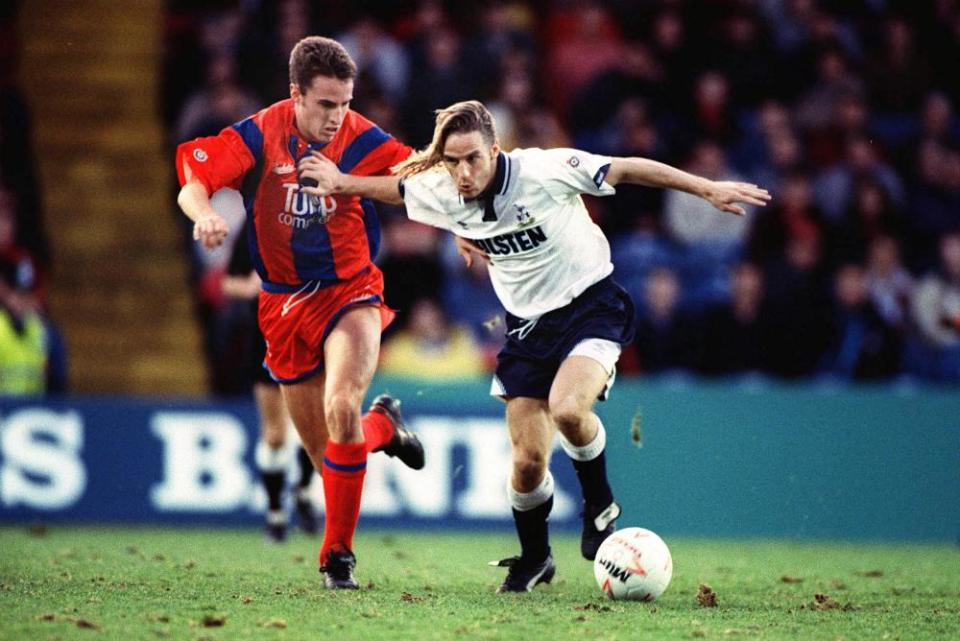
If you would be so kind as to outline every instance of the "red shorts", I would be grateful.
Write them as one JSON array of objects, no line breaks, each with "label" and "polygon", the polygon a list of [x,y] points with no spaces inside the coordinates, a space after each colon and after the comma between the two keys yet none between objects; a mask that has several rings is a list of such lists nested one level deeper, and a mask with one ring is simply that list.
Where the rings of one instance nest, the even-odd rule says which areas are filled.
[{"label": "red shorts", "polygon": [[259,298],[259,322],[267,344],[267,351],[264,363],[273,379],[282,384],[296,383],[312,376],[323,369],[323,346],[326,338],[342,314],[354,306],[369,305],[379,307],[381,314],[381,331],[391,323],[396,313],[383,302],[384,279],[381,271],[371,264],[369,269],[350,280],[322,288],[316,280],[290,293],[274,293],[262,291]]}]

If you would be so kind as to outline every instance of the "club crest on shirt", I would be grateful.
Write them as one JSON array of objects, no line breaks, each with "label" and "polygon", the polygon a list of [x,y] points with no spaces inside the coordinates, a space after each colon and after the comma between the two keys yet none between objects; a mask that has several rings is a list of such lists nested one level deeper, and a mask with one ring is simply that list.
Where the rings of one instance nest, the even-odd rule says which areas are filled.
[{"label": "club crest on shirt", "polygon": [[518,227],[523,228],[534,224],[536,221],[526,206],[521,203],[515,203],[514,206],[517,212],[516,217]]}]

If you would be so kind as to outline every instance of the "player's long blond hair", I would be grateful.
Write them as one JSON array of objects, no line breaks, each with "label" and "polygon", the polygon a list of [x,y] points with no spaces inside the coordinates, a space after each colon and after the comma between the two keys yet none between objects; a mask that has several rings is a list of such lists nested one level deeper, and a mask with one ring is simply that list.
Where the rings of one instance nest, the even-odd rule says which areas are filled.
[{"label": "player's long blond hair", "polygon": [[497,137],[493,117],[484,105],[478,101],[472,100],[456,103],[444,109],[437,110],[435,129],[432,141],[428,147],[423,150],[413,153],[410,157],[393,167],[393,172],[398,175],[409,176],[429,170],[442,162],[444,146],[449,136],[454,133],[469,133],[478,130],[486,144],[491,146],[497,142]]}]

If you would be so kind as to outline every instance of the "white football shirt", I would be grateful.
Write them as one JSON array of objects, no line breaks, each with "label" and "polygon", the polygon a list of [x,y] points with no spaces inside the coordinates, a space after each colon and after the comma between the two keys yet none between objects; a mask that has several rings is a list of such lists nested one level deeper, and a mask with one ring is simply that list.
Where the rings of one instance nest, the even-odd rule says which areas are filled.
[{"label": "white football shirt", "polygon": [[577,150],[562,148],[546,150],[531,147],[499,154],[495,176],[486,197],[464,200],[450,175],[443,169],[432,170],[404,179],[402,190],[409,219],[450,231],[470,241],[490,257],[490,275],[495,292],[507,311],[520,318],[533,319],[568,304],[590,286],[603,279],[613,271],[608,242],[600,229],[590,218],[581,198],[584,193],[600,196],[612,195],[616,190],[604,181],[612,159]]}]

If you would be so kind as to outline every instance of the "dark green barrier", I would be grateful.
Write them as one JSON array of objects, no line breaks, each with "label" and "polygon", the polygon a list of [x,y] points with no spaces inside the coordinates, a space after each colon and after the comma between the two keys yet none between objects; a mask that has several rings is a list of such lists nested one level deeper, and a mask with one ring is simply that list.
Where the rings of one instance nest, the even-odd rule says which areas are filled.
[{"label": "dark green barrier", "polygon": [[[641,525],[664,533],[688,535],[899,540],[957,541],[960,530],[960,390],[896,387],[856,388],[816,386],[742,385],[617,382],[611,400],[597,406],[608,431],[608,454],[611,479],[625,510],[620,526]],[[388,388],[402,397],[409,412],[502,414],[502,404],[487,396],[488,382],[457,386],[415,385],[380,378],[371,390]],[[638,449],[631,441],[630,425],[639,411],[641,415],[642,447]],[[553,467],[570,465],[560,453],[554,457]]]}]

